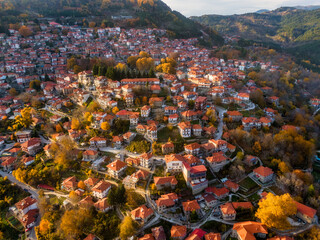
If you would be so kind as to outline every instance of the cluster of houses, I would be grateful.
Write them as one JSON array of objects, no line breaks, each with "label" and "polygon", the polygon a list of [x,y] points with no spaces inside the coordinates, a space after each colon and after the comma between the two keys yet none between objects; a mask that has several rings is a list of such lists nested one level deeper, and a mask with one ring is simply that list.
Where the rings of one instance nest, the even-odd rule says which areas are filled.
[{"label": "cluster of houses", "polygon": [[[262,91],[270,105],[279,107],[279,99],[270,87],[257,87],[253,80],[249,80],[239,91],[232,87],[239,81],[243,81],[246,77],[245,70],[257,67],[270,72],[278,71],[278,67],[270,62],[231,59],[227,60],[211,57],[209,50],[196,47],[197,39],[170,40],[162,29],[131,29],[109,28],[97,29],[97,35],[90,29],[82,29],[77,26],[64,26],[50,21],[49,25],[40,23],[40,31],[27,38],[22,38],[17,30],[10,29],[10,35],[0,34],[0,50],[4,59],[0,64],[0,107],[0,119],[11,118],[21,115],[23,104],[20,98],[7,94],[8,90],[13,87],[22,92],[32,94],[33,98],[45,104],[47,110],[54,114],[49,118],[50,123],[59,124],[66,132],[58,132],[50,135],[50,140],[56,140],[67,134],[78,144],[85,142],[88,147],[82,153],[82,162],[95,162],[101,156],[100,152],[110,147],[120,151],[139,134],[144,136],[151,143],[159,140],[159,131],[164,128],[176,129],[180,135],[186,142],[181,153],[177,153],[175,144],[171,141],[161,144],[162,157],[155,157],[152,152],[147,152],[135,157],[128,156],[124,159],[113,159],[106,166],[106,174],[110,177],[122,182],[126,189],[136,189],[151,181],[160,194],[149,202],[131,211],[130,215],[133,219],[142,223],[147,223],[158,214],[168,215],[189,221],[195,212],[199,218],[205,216],[207,209],[218,208],[222,220],[234,223],[231,233],[232,237],[243,240],[253,240],[259,237],[265,239],[269,231],[263,224],[256,222],[235,222],[238,213],[253,210],[252,202],[232,202],[227,199],[231,193],[237,193],[240,188],[239,184],[228,179],[222,180],[219,187],[209,183],[208,175],[217,174],[227,165],[233,161],[230,156],[237,150],[235,146],[217,137],[217,127],[212,123],[212,119],[220,118],[212,102],[220,99],[222,104],[234,104],[238,109],[227,111],[224,116],[231,122],[238,122],[246,130],[265,128],[271,127],[278,112],[270,107],[265,108],[259,116],[243,116],[242,111],[254,109],[255,105],[250,99],[250,94],[258,89]],[[101,58],[113,58],[120,63],[126,63],[127,57],[138,55],[141,50],[147,51],[154,60],[156,65],[173,53],[177,53],[177,74],[156,73],[157,78],[136,78],[117,81],[101,76],[94,76],[92,71],[82,71],[77,74],[67,68],[67,56],[72,55],[86,56]],[[92,112],[92,121],[90,128],[102,130],[102,124],[106,122],[112,127],[116,119],[127,120],[130,125],[130,130],[124,134],[112,136],[112,140],[99,136],[88,138],[87,130],[73,130],[66,114],[60,114],[70,103],[82,105],[90,98],[97,100],[103,111]],[[6,155],[0,158],[1,168],[9,172],[21,163],[29,167],[34,163],[36,154],[43,150],[51,158],[51,145],[42,138],[35,137],[31,130],[25,129],[14,133],[15,145],[5,151]],[[86,194],[76,177],[72,176],[62,181],[61,189],[68,192],[73,191],[81,200],[76,203],[82,208],[94,207],[97,211],[106,212],[112,209],[108,202],[108,195],[111,189],[110,181],[93,178],[89,178],[84,181],[85,189],[91,194]],[[38,214],[37,201],[30,196],[16,204],[12,210],[27,230],[34,226]],[[249,177],[259,185],[265,186],[273,182],[275,174],[270,168],[263,166],[255,156],[247,155],[243,160],[245,165],[253,170]],[[170,237],[175,240],[218,240],[222,237],[220,233],[206,232],[200,229],[189,232],[187,226],[173,225],[170,231]],[[308,223],[317,223],[316,210],[297,202],[297,217]],[[165,240],[168,235],[162,227],[152,228],[152,233],[144,235],[140,240]],[[179,182],[177,174],[181,174],[187,187],[196,198],[185,200],[178,192]],[[142,88],[152,94],[142,105],[135,103],[139,96],[135,93]],[[32,128],[43,123],[45,119],[32,113]],[[165,172],[162,176],[153,176],[153,171],[157,167],[156,163],[164,166]],[[30,88],[29,83],[41,78],[40,91]],[[0,149],[13,139],[8,136],[0,136]],[[310,100],[312,107],[319,108],[320,100],[315,98]],[[134,173],[126,175],[128,167],[136,168]],[[168,97],[157,96],[166,88]],[[58,37],[52,32],[66,31]],[[283,129],[297,128],[286,124]],[[275,237],[269,240],[279,240],[285,238]],[[116,112],[110,111],[116,107],[121,109]],[[91,234],[86,239],[97,239]],[[54,47],[48,46],[48,41],[52,42]]]},{"label": "cluster of houses", "polygon": [[[97,178],[88,178],[83,182],[86,189],[79,188],[78,183],[79,183],[76,177],[72,176],[64,180],[61,185],[61,189],[68,192],[73,191],[80,200],[77,204],[82,208],[87,208],[94,207],[97,211],[106,212],[112,209],[112,207],[109,203],[107,197],[111,189],[111,184],[105,180],[101,180]],[[85,189],[91,192],[91,195],[85,196]]]},{"label": "cluster of houses", "polygon": [[36,226],[35,225],[39,214],[38,204],[37,200],[30,196],[29,196],[16,203],[13,207],[10,208],[10,210],[13,214],[21,223],[28,232],[32,227]]}]

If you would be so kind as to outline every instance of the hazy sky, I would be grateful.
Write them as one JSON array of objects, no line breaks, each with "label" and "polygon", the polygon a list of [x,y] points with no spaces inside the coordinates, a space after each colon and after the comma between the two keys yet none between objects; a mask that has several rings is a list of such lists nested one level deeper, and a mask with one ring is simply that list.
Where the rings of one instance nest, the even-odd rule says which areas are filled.
[{"label": "hazy sky", "polygon": [[197,16],[205,14],[219,14],[224,15],[245,13],[250,12],[254,12],[261,9],[269,9],[271,10],[282,6],[311,5],[320,5],[320,0],[162,0],[174,10],[176,10],[187,16]]}]

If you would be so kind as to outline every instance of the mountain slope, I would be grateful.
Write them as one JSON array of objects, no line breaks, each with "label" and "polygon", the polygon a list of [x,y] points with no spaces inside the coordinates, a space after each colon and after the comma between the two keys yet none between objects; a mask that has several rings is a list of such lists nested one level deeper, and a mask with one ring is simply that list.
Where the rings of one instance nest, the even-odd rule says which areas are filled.
[{"label": "mountain slope", "polygon": [[190,18],[202,24],[213,27],[219,32],[223,34],[234,35],[239,35],[244,38],[253,40],[274,41],[284,43],[289,43],[303,41],[320,40],[320,9],[310,10],[302,10],[293,8],[283,7],[273,11],[258,13],[251,13],[239,15],[224,16],[214,15],[206,15],[199,17],[192,17]]},{"label": "mountain slope", "polygon": [[[0,18],[3,26],[5,21],[9,21],[14,16],[19,19],[22,13],[27,14],[29,18],[32,16],[38,16],[53,17],[57,18],[62,17],[67,17],[73,19],[77,19],[81,21],[85,18],[93,19],[99,23],[103,21],[114,24],[126,27],[152,27],[163,28],[171,31],[174,37],[197,37],[202,36],[201,30],[208,31],[209,28],[204,27],[179,13],[170,9],[165,3],[160,0],[0,0]],[[222,43],[223,39],[215,31],[210,31],[211,37],[218,43]]]},{"label": "mountain slope", "polygon": [[317,50],[320,45],[320,9],[315,6],[311,7],[305,7],[307,10],[292,8],[294,7],[284,7],[271,11],[259,13],[251,13],[239,15],[224,16],[216,15],[206,15],[199,17],[190,17],[195,21],[213,28],[221,34],[230,36],[237,35],[244,39],[250,40],[261,43],[267,46],[272,46],[290,53],[296,57],[298,61],[305,64],[305,62],[311,61],[310,67],[312,68],[316,67],[318,72],[319,70],[317,65],[320,65],[320,51]]}]

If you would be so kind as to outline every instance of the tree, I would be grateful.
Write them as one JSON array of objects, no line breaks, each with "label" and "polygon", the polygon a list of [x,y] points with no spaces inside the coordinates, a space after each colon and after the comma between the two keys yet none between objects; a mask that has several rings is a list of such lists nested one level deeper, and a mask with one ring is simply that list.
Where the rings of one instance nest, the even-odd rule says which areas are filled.
[{"label": "tree", "polygon": [[89,24],[89,28],[94,28],[96,25],[96,23],[94,22],[90,22]]},{"label": "tree", "polygon": [[316,226],[315,226],[311,228],[311,230],[304,232],[303,233],[298,235],[295,239],[300,240],[306,240],[304,239],[313,240],[319,240],[320,238],[320,228]]},{"label": "tree", "polygon": [[74,73],[77,74],[82,71],[82,70],[81,66],[77,65],[76,64],[73,68]]},{"label": "tree", "polygon": [[236,156],[237,156],[238,161],[239,160],[242,160],[244,156],[243,152],[239,151]]},{"label": "tree", "polygon": [[136,67],[136,63],[139,58],[138,56],[130,56],[129,58],[128,56],[127,63],[131,68],[135,68]]},{"label": "tree", "polygon": [[32,32],[30,28],[26,26],[22,26],[19,30],[19,33],[24,37],[28,37],[32,35]]},{"label": "tree", "polygon": [[198,216],[195,210],[193,210],[190,215],[190,219],[191,221],[195,221],[198,220]]},{"label": "tree", "polygon": [[278,165],[278,167],[280,171],[282,174],[290,172],[290,170],[288,166],[285,162],[281,161]]},{"label": "tree", "polygon": [[63,130],[60,124],[57,124],[56,127],[56,132],[58,133],[63,132]]},{"label": "tree", "polygon": [[287,217],[296,214],[297,210],[296,204],[289,194],[285,194],[280,196],[273,195],[272,193],[268,193],[265,199],[261,200],[259,203],[259,207],[255,215],[256,217],[260,219],[262,223],[266,225],[269,228],[286,229],[291,226],[289,222],[288,223]]},{"label": "tree", "polygon": [[18,93],[16,89],[15,88],[11,88],[9,91],[9,93],[11,96],[15,96],[19,94]]},{"label": "tree", "polygon": [[273,137],[275,147],[275,151],[279,158],[285,161],[290,163],[291,166],[296,167],[306,167],[310,162],[312,157],[314,156],[315,146],[313,141],[307,140],[295,130],[288,130],[284,131],[281,131]]},{"label": "tree", "polygon": [[67,68],[70,70],[74,68],[74,67],[77,63],[75,58],[73,57],[67,60]]},{"label": "tree", "polygon": [[50,223],[47,219],[42,219],[39,226],[39,230],[41,234],[42,235],[48,234],[47,233],[51,227],[51,225],[54,223]]},{"label": "tree", "polygon": [[256,90],[250,93],[250,100],[254,103],[258,104],[261,109],[265,108],[266,104],[263,94],[263,92],[259,89]]},{"label": "tree", "polygon": [[142,104],[145,105],[147,104],[148,100],[147,96],[144,96],[142,99]]},{"label": "tree", "polygon": [[93,221],[93,219],[89,211],[84,209],[79,209],[77,210],[69,210],[65,212],[61,219],[60,227],[63,233],[65,238],[63,239],[78,239],[81,234],[86,231]]},{"label": "tree", "polygon": [[105,131],[108,131],[110,128],[110,124],[108,122],[105,122],[101,123],[101,129]]},{"label": "tree", "polygon": [[258,154],[256,155],[260,154],[261,150],[261,146],[259,142],[257,141],[256,141],[253,146],[252,149],[253,150],[255,154]]},{"label": "tree", "polygon": [[86,186],[83,181],[79,181],[78,184],[78,188],[80,188],[84,190],[86,189]]},{"label": "tree", "polygon": [[139,98],[136,98],[135,100],[135,104],[136,106],[140,106],[141,103]]},{"label": "tree", "polygon": [[78,130],[80,127],[80,121],[76,118],[72,118],[71,125],[71,129],[76,130]]},{"label": "tree", "polygon": [[112,113],[116,115],[116,113],[120,112],[119,111],[119,108],[118,107],[114,107],[112,110]]},{"label": "tree", "polygon": [[136,228],[134,222],[130,216],[126,216],[123,220],[121,224],[120,225],[120,238],[123,240],[125,240],[129,237],[134,235],[136,231]]},{"label": "tree", "polygon": [[145,57],[144,58],[140,58],[137,60],[136,65],[137,69],[141,72],[147,72],[154,67],[154,60],[152,58],[148,57],[149,58]]},{"label": "tree", "polygon": [[21,116],[19,116],[19,115],[15,117],[15,124],[13,125],[13,129],[16,130],[23,128],[28,128],[32,123],[32,117],[31,113],[32,109],[29,107],[27,107],[21,110],[23,111],[20,112]]},{"label": "tree", "polygon": [[123,185],[121,183],[116,189],[114,188],[111,189],[108,196],[108,203],[111,205],[121,205],[125,203],[126,201],[126,191]]},{"label": "tree", "polygon": [[40,80],[34,80],[30,82],[29,87],[30,88],[37,90],[37,91],[41,89],[41,84]]}]

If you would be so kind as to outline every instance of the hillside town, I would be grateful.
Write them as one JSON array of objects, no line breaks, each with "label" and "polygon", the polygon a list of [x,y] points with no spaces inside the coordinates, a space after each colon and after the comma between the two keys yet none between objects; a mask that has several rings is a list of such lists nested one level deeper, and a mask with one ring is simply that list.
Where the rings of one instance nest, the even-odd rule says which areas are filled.
[{"label": "hillside town", "polygon": [[[318,228],[319,203],[318,176],[312,175],[313,163],[317,161],[313,131],[314,122],[306,120],[308,125],[302,128],[303,115],[288,115],[287,105],[294,109],[295,103],[287,100],[288,96],[275,87],[265,79],[258,79],[259,72],[271,76],[290,71],[273,59],[225,59],[211,54],[214,49],[207,49],[198,44],[198,39],[171,39],[164,29],[85,28],[64,25],[42,19],[39,25],[40,29],[31,36],[24,37],[21,32],[10,28],[10,34],[0,34],[0,159],[2,182],[16,185],[23,198],[15,202],[9,200],[0,205],[12,228],[27,239],[120,239],[159,240],[212,240],[231,239],[246,240],[263,239],[276,240],[309,239],[296,237]],[[306,107],[315,117],[320,107],[320,99],[306,90],[301,79],[287,82],[288,89],[296,88],[303,94]],[[69,237],[50,238],[57,228]],[[280,214],[269,213],[272,205]],[[87,218],[95,227],[90,228],[86,226]],[[67,224],[67,217],[73,221],[79,224]],[[35,27],[34,21],[27,24],[30,29]],[[257,46],[257,51],[263,51],[262,47]]]}]

